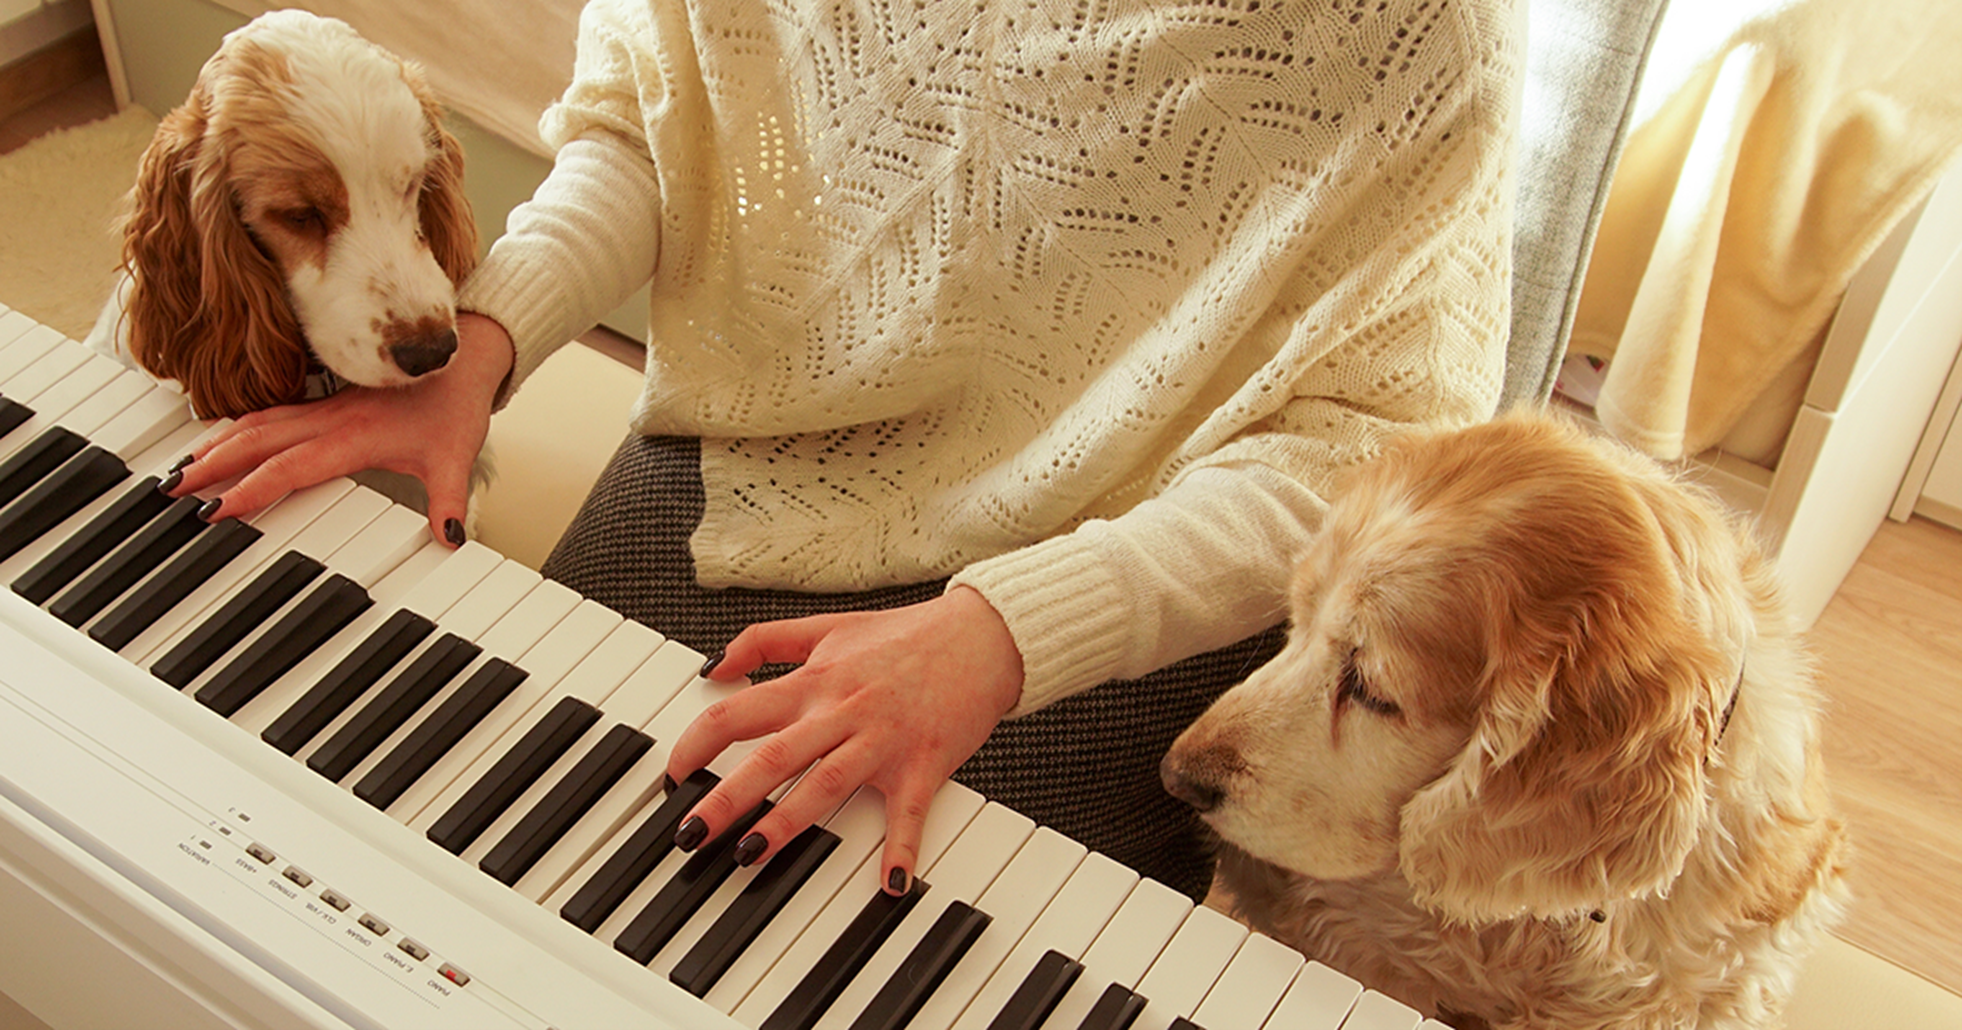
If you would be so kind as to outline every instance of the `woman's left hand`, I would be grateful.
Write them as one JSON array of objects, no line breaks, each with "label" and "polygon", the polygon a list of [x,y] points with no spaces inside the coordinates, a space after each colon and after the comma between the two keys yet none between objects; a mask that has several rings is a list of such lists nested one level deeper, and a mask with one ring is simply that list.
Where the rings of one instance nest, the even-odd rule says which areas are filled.
[{"label": "woman's left hand", "polygon": [[800,667],[781,677],[740,691],[705,710],[675,742],[667,772],[677,783],[737,741],[768,736],[696,806],[682,828],[682,838],[713,839],[778,787],[803,776],[750,831],[758,842],[738,850],[748,863],[761,862],[809,825],[826,816],[863,784],[879,788],[886,800],[887,824],[881,880],[892,893],[904,892],[914,873],[928,807],[939,787],[982,743],[1022,695],[1022,659],[1005,622],[979,592],[961,585],[930,601],[894,610],[818,616],[751,626],[731,642],[707,676],[717,680],[733,680],[769,663],[797,663]]}]

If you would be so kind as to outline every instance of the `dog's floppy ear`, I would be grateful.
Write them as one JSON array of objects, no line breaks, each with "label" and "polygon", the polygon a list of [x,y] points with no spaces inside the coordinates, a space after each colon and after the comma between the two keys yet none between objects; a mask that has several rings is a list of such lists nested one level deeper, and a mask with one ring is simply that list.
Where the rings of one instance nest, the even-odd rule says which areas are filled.
[{"label": "dog's floppy ear", "polygon": [[124,265],[133,280],[126,308],[132,357],[154,377],[179,381],[200,417],[232,416],[300,399],[308,361],[301,332],[275,265],[253,242],[238,215],[221,144],[206,135],[212,96],[203,78],[187,102],[164,118],[141,160],[124,237]]},{"label": "dog's floppy ear", "polygon": [[478,233],[471,206],[464,190],[464,155],[459,141],[443,126],[443,110],[430,89],[411,66],[405,66],[405,77],[421,105],[427,134],[437,154],[427,168],[419,203],[420,228],[434,258],[455,287],[460,289],[478,262]]},{"label": "dog's floppy ear", "polygon": [[[1650,506],[1623,490],[1621,501],[1582,515],[1583,502],[1558,561],[1531,549],[1494,547],[1485,598],[1487,659],[1472,738],[1444,774],[1413,797],[1403,808],[1399,866],[1419,901],[1448,917],[1474,923],[1524,916],[1559,917],[1586,913],[1611,901],[1664,891],[1681,872],[1705,811],[1705,769],[1737,669],[1688,612],[1673,549]],[[1563,532],[1558,511],[1519,532]]]}]

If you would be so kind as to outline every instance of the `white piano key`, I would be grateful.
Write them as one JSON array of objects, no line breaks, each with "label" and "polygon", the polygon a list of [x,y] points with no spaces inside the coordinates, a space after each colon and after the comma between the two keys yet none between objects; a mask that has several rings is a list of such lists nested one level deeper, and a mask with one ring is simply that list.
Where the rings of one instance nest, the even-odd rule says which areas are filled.
[{"label": "white piano key", "polygon": [[1081,959],[1085,969],[1043,1025],[1045,1030],[1075,1030],[1110,983],[1135,988],[1194,907],[1190,899],[1157,881],[1141,879]]},{"label": "white piano key", "polygon": [[[576,761],[611,724],[625,723],[637,729],[687,681],[679,678],[660,684],[648,678],[627,697],[620,698],[620,707],[633,708],[633,713],[619,711],[608,701],[664,641],[660,635],[638,623],[622,621],[560,681],[552,696],[541,700],[491,745],[434,800],[409,821],[410,827],[424,834],[536,726],[560,697],[574,697],[603,710],[602,718],[566,753]],[[481,853],[500,837],[494,825],[482,834],[472,849]],[[539,777],[543,782],[555,782],[567,763],[563,757]],[[473,865],[483,856],[466,849],[463,856]],[[523,795],[511,807],[518,810],[525,800]]]},{"label": "white piano key", "polygon": [[4,354],[5,350],[24,334],[40,324],[24,313],[8,309],[0,311],[0,354]]},{"label": "white piano key", "polygon": [[328,558],[327,563],[331,568],[373,593],[372,588],[412,556],[433,543],[424,516],[410,508],[393,504]]},{"label": "white piano key", "polygon": [[1046,827],[1039,827],[973,906],[993,918],[980,937],[908,1025],[909,1030],[941,1030],[953,1026],[1087,855],[1085,846]]},{"label": "white piano key", "polygon": [[1068,880],[1007,957],[1000,964],[955,1025],[957,1030],[986,1030],[1046,952],[1053,950],[1079,960],[1140,880],[1140,875],[1105,855],[1090,852],[1071,873]]},{"label": "white piano key", "polygon": [[[216,615],[218,605],[251,582],[264,567],[291,551],[322,562],[378,517],[391,503],[382,495],[346,480],[314,487],[294,495],[296,521],[304,520],[297,532],[290,534],[282,547],[251,548],[260,565],[250,569],[247,577],[229,582],[212,608],[199,615]],[[202,619],[175,624],[168,632],[153,638],[153,645],[148,651],[125,651],[137,665],[146,667],[166,654],[201,624]],[[193,694],[215,672],[231,660],[231,653],[218,660],[185,689]],[[261,624],[261,630],[275,623],[285,608],[318,587],[318,579]],[[282,503],[256,516],[277,526],[288,520],[281,518]],[[306,519],[317,499],[309,495],[315,489],[333,500],[312,518]],[[256,631],[233,648],[233,655],[256,639]]]},{"label": "white piano key", "polygon": [[[732,1014],[744,1026],[759,1026],[783,1001],[873,896],[884,889],[883,850],[875,848],[827,905],[817,915],[749,994],[737,1003]],[[962,835],[984,806],[985,800],[972,790],[950,781],[937,793],[928,811],[916,871],[934,885],[930,873],[956,838]]]},{"label": "white piano key", "polygon": [[511,661],[527,673],[526,679],[451,747],[447,753],[388,809],[400,821],[410,821],[425,809],[497,741],[535,707],[548,708],[564,678],[624,620],[622,616],[593,601],[579,599],[576,593],[548,580],[540,589],[555,587],[576,603],[552,631]]},{"label": "white piano key", "polygon": [[376,604],[282,677],[232,717],[232,722],[258,736],[392,615],[403,607],[434,620],[504,560],[493,551],[474,541],[455,551],[430,541],[369,590]]},{"label": "white piano key", "polygon": [[48,329],[53,338],[46,351],[6,381],[0,392],[20,403],[35,407],[35,401],[62,379],[82,366],[93,354],[89,349]]},{"label": "white piano key", "polygon": [[930,888],[818,1022],[818,1030],[845,1030],[858,1017],[949,905],[955,901],[972,903],[989,887],[1035,830],[1033,820],[1001,805],[989,803],[926,875]]},{"label": "white piano key", "polygon": [[870,786],[860,788],[825,824],[841,841],[781,912],[757,936],[703,999],[719,1011],[730,1012],[754,987],[852,878],[852,875],[882,847],[885,827],[885,796]]},{"label": "white piano key", "polygon": [[[34,415],[0,439],[0,461],[4,461],[57,424],[62,417],[112,378],[119,369],[114,362],[98,356],[91,357],[85,353],[82,360],[69,365],[64,361],[55,363],[58,371],[48,373],[55,376],[33,395],[14,398],[34,410]],[[19,378],[26,379],[28,374],[47,366],[56,359],[73,356],[68,352],[59,351],[44,358]]]},{"label": "white piano key", "polygon": [[1134,990],[1148,1001],[1132,1026],[1137,1030],[1167,1030],[1175,1018],[1189,1017],[1249,934],[1249,928],[1218,911],[1201,905],[1193,909]]},{"label": "white piano key", "polygon": [[1268,1030],[1340,1030],[1364,989],[1359,982],[1321,963],[1310,961],[1300,970],[1265,1024]]},{"label": "white piano key", "polygon": [[22,403],[26,403],[25,384],[17,385],[15,380],[36,362],[68,341],[58,331],[35,323],[0,351],[0,394]]},{"label": "white piano key", "polygon": [[1375,990],[1364,990],[1342,1026],[1342,1030],[1414,1030],[1424,1018],[1417,1010]]},{"label": "white piano key", "polygon": [[293,537],[350,493],[354,485],[351,480],[338,479],[297,492],[248,521],[264,535],[122,650],[123,655],[139,666],[146,666],[164,644],[177,638],[187,626],[194,624],[228,600],[236,590],[253,580],[265,565],[284,553]]},{"label": "white piano key", "polygon": [[1209,990],[1192,1017],[1193,1022],[1209,1030],[1261,1030],[1306,961],[1298,952],[1265,935],[1254,933],[1249,936]]},{"label": "white piano key", "polygon": [[[91,434],[92,442],[125,460],[136,471],[140,457],[152,447],[166,440],[181,427],[194,422],[193,415],[184,396],[161,387],[154,387]],[[163,462],[167,464],[190,452],[191,448],[187,447]]]},{"label": "white piano key", "polygon": [[85,437],[98,446],[102,446],[97,436],[107,423],[144,397],[159,389],[148,377],[139,372],[123,368],[112,361],[111,365],[118,370],[111,380],[59,419],[58,423]]}]

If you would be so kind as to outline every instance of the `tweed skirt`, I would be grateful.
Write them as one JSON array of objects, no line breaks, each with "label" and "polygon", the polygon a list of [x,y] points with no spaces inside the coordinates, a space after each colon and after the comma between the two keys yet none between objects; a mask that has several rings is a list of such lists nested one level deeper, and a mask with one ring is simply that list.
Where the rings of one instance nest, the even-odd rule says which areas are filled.
[{"label": "tweed skirt", "polygon": [[[1157,766],[1172,741],[1225,690],[1279,651],[1285,634],[1277,627],[1241,643],[1179,662],[1139,680],[1114,681],[1002,724],[955,774],[956,781],[1197,900],[1210,888],[1213,863],[1211,837],[1194,812],[1161,789]],[[744,589],[704,589],[696,581],[689,540],[705,509],[697,440],[629,434],[545,564],[545,575],[704,654],[714,654],[751,623],[846,611],[892,608],[931,599],[944,591],[945,579],[839,595]],[[759,670],[758,680],[788,671],[780,667]]]}]

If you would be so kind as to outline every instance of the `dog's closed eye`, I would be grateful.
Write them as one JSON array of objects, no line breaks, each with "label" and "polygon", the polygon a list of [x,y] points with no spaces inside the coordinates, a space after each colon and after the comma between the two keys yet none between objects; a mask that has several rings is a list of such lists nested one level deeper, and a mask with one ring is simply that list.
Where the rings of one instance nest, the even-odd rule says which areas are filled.
[{"label": "dog's closed eye", "polygon": [[1351,648],[1344,659],[1337,696],[1338,704],[1354,704],[1381,717],[1392,718],[1401,715],[1402,708],[1394,702],[1372,691],[1358,664],[1358,649]]}]

